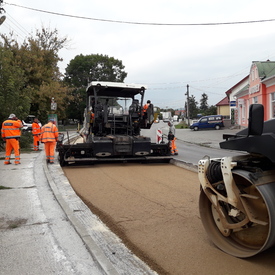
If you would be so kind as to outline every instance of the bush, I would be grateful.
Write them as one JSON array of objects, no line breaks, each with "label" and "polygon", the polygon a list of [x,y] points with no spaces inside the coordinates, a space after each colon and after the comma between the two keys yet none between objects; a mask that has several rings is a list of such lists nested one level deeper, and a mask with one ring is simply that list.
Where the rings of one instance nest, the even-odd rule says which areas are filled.
[{"label": "bush", "polygon": [[175,125],[175,128],[178,129],[185,129],[190,127],[183,121],[182,120],[179,124]]},{"label": "bush", "polygon": [[[30,149],[32,145],[33,141],[32,133],[30,132],[24,132],[26,131],[22,132],[20,140],[20,148],[23,149]],[[1,137],[0,140],[0,151],[5,151],[5,143]]]},{"label": "bush", "polygon": [[33,142],[33,140],[32,133],[30,132],[25,131],[23,132],[22,132],[20,140],[20,148],[22,149],[26,148],[30,148]]}]

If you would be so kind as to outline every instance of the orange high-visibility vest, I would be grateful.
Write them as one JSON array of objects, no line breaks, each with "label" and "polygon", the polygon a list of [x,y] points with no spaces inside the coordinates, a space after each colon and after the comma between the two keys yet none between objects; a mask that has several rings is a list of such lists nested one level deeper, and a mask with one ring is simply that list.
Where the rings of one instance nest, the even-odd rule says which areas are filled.
[{"label": "orange high-visibility vest", "polygon": [[58,138],[58,130],[56,126],[56,125],[51,122],[48,123],[42,127],[41,134],[41,141],[42,143],[49,142],[56,142]]},{"label": "orange high-visibility vest", "polygon": [[40,135],[41,131],[41,127],[40,126],[37,122],[33,122],[32,125],[32,134],[35,135]]},{"label": "orange high-visibility vest", "polygon": [[150,104],[148,104],[148,103],[144,105],[143,108],[143,115],[146,111],[147,113],[147,110]]},{"label": "orange high-visibility vest", "polygon": [[23,126],[21,121],[19,120],[14,120],[8,119],[2,123],[2,127],[1,132],[2,138],[8,139],[19,138],[20,138],[21,134],[20,128],[24,127]]}]

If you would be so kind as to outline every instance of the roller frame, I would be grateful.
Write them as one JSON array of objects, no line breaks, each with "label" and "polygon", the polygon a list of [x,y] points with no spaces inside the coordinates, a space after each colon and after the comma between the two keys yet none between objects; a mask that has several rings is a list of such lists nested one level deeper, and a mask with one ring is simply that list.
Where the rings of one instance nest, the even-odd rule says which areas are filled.
[{"label": "roller frame", "polygon": [[[244,258],[253,256],[275,245],[275,170],[270,170],[264,171],[254,166],[255,172],[238,168],[238,164],[251,158],[255,158],[255,155],[242,155],[240,156],[211,159],[207,158],[200,160],[198,166],[198,173],[201,186],[200,203],[200,211],[202,222],[208,234],[217,247],[229,254],[237,257]],[[260,233],[254,238],[265,238],[260,245],[248,244],[243,245],[235,242],[232,237],[239,232],[248,229],[252,224],[252,228],[256,226],[261,229]],[[207,176],[207,173],[210,163],[214,161],[220,162],[223,180],[220,182],[224,185],[226,196],[214,186],[220,183],[210,183]],[[249,190],[254,190],[256,194],[241,194],[238,181],[245,182],[248,186]],[[224,205],[230,205],[230,212],[226,212]],[[238,215],[244,216],[237,223]],[[260,162],[262,157],[258,157]],[[258,217],[263,215],[268,217]],[[266,229],[267,233],[263,233]]]}]

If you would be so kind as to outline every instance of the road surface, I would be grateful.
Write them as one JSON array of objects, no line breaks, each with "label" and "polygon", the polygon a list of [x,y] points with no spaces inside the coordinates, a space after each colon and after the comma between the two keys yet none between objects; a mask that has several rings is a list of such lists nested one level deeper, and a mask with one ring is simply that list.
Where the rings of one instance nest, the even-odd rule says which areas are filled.
[{"label": "road surface", "polygon": [[112,231],[118,235],[129,248],[159,274],[181,275],[186,274],[210,274],[214,275],[227,274],[239,275],[244,274],[256,275],[261,274],[269,275],[274,274],[275,268],[274,260],[275,254],[275,248],[270,249],[250,259],[237,259],[218,250],[209,239],[201,223],[198,206],[199,190],[199,183],[197,173],[169,164],[101,164],[92,166],[86,166],[64,167],[63,169],[73,188],[88,206]]}]

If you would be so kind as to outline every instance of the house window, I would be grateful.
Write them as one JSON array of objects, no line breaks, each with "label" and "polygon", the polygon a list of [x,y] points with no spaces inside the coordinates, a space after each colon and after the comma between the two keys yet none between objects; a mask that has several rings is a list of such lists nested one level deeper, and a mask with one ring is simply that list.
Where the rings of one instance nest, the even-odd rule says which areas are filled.
[{"label": "house window", "polygon": [[252,98],[252,102],[253,104],[257,104],[258,102],[258,96],[256,96]]}]

